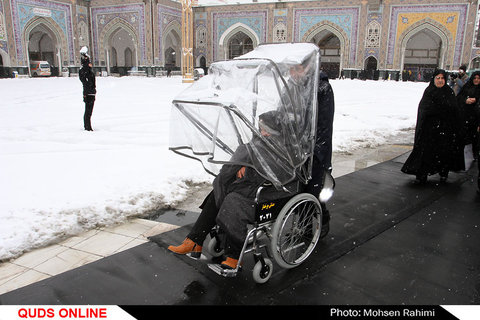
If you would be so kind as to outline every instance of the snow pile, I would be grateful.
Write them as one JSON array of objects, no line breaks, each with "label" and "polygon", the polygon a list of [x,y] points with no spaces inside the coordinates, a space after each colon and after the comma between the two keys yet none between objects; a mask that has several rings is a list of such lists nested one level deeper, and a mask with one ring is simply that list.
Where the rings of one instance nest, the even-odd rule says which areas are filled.
[{"label": "snow pile", "polygon": [[[0,79],[0,117],[2,121],[0,128],[0,260],[12,258],[31,248],[42,246],[96,227],[118,223],[134,216],[144,216],[156,209],[172,205],[184,199],[190,183],[208,182],[212,179],[197,162],[179,156],[168,150],[169,124],[171,100],[190,85],[181,82],[181,77],[159,78],[125,77],[98,77],[97,82],[97,97],[92,118],[93,132],[83,131],[83,114],[82,87],[78,78],[12,79]],[[427,84],[380,81],[336,80],[331,82],[335,92],[336,112],[334,127],[334,151],[349,151],[359,147],[385,143],[387,138],[415,125],[418,102]]]}]

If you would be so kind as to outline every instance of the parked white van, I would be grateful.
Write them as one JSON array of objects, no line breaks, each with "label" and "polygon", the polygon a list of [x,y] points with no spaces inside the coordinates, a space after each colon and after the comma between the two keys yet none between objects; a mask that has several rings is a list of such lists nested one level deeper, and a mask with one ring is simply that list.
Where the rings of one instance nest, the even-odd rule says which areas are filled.
[{"label": "parked white van", "polygon": [[47,61],[31,61],[30,64],[30,68],[31,76],[35,77],[40,76],[51,76],[51,72],[50,65]]}]

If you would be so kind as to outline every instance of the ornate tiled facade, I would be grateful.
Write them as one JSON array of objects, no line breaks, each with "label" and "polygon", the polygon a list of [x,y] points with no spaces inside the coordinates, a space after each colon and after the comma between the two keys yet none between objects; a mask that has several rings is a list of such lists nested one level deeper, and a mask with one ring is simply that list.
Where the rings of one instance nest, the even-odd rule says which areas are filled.
[{"label": "ornate tiled facade", "polygon": [[[267,42],[312,42],[317,34],[328,32],[334,35],[340,43],[339,63],[342,70],[365,68],[366,59],[375,59],[379,70],[401,70],[404,65],[404,51],[409,40],[420,31],[426,30],[437,37],[442,45],[439,66],[448,69],[455,69],[480,57],[478,28],[479,0],[446,0],[442,1],[406,0],[321,0],[319,1],[257,3],[194,7],[194,64],[199,65],[202,60],[207,66],[214,61],[226,59],[230,40],[240,31],[252,40],[254,46]],[[97,67],[107,69],[112,59],[113,36],[120,30],[126,35],[134,53],[133,66],[142,67],[163,67],[167,60],[167,49],[181,55],[181,2],[168,0],[55,0],[0,0],[0,52],[2,65],[14,68],[26,67],[28,60],[28,46],[31,32],[48,29],[55,45],[54,55],[61,58],[53,63],[70,68],[79,66],[79,48],[87,44]]]}]

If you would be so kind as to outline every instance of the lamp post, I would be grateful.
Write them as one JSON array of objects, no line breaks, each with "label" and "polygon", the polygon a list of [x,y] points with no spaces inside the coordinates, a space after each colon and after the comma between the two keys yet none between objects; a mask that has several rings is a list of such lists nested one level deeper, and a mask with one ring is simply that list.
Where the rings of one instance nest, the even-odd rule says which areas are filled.
[{"label": "lamp post", "polygon": [[194,81],[193,76],[193,13],[192,6],[197,2],[194,0],[182,0],[182,62],[181,60],[182,68],[182,78],[184,83],[190,83]]}]

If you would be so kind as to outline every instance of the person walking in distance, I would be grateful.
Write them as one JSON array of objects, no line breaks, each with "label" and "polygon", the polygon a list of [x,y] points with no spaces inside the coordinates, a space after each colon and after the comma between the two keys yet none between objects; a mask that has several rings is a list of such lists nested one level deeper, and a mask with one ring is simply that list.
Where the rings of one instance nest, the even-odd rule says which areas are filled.
[{"label": "person walking in distance", "polygon": [[93,131],[91,124],[91,118],[93,110],[95,100],[96,90],[95,75],[92,69],[92,64],[86,47],[82,47],[80,51],[81,55],[81,61],[82,67],[79,72],[79,78],[83,85],[83,99],[85,103],[84,124],[84,129],[88,131]]}]

